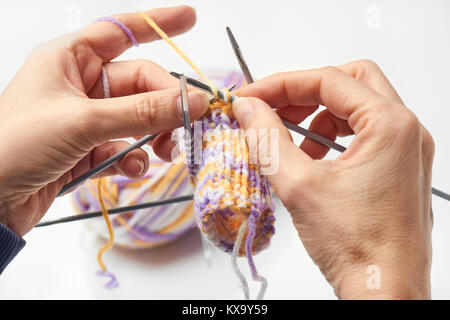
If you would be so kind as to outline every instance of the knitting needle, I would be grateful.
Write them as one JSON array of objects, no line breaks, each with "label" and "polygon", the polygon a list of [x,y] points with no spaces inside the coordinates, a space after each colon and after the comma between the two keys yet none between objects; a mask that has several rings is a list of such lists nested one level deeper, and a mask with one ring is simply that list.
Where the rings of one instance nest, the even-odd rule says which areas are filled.
[{"label": "knitting needle", "polygon": [[180,78],[181,102],[183,115],[184,128],[185,132],[189,134],[189,138],[192,134],[190,120],[187,93],[186,82],[186,78],[184,74],[181,74]]},{"label": "knitting needle", "polygon": [[186,157],[191,165],[194,163],[194,157],[193,146],[194,148],[193,134],[191,126],[189,111],[188,99],[187,92],[186,78],[183,73],[180,77],[181,102],[183,115],[184,129],[185,133],[184,137],[185,141],[185,147]]},{"label": "knitting needle", "polygon": [[[305,129],[293,123],[283,119],[284,124],[290,129],[314,141],[331,148],[336,150],[340,152],[344,152],[347,148],[334,142],[324,137],[312,132]],[[229,27],[225,27],[234,52],[239,63],[242,71],[247,82],[250,84],[254,82],[253,78],[250,72],[235,38]],[[450,201],[450,195],[433,187],[431,189],[431,193],[446,200]]]},{"label": "knitting needle", "polygon": [[[96,167],[65,186],[60,193],[61,194],[65,193],[94,175],[106,169],[129,152],[143,145],[149,141],[153,140],[156,135],[144,137],[112,157],[106,160]],[[190,121],[188,101],[187,95],[186,80],[185,76],[181,74],[180,79],[181,100],[183,115],[184,126],[188,141],[190,140],[192,145],[192,135]],[[108,213],[111,214],[137,210],[170,203],[173,203],[186,200],[182,196],[181,198],[168,199],[161,202],[153,202],[132,206],[117,208],[109,210]],[[37,225],[39,227],[64,222],[74,221],[96,217],[102,215],[101,211],[92,213],[68,217],[52,221],[41,223]],[[190,196],[188,200],[193,198]]]},{"label": "knitting needle", "polygon": [[[286,120],[282,120],[287,128],[300,134],[314,141],[331,148],[342,153],[347,148],[326,138],[301,127],[293,123]],[[213,92],[211,88],[207,85],[199,81],[189,77],[186,77],[186,82],[195,87],[211,94]],[[431,193],[443,199],[450,201],[450,195],[436,188],[432,187]],[[179,79],[181,74],[174,72],[169,73],[175,77]]]},{"label": "knitting needle", "polygon": [[124,157],[128,153],[133,150],[141,147],[150,141],[151,141],[158,135],[156,134],[150,135],[145,136],[118,153],[111,157],[107,159],[92,169],[82,175],[76,179],[65,185],[62,189],[58,194],[57,197],[59,197],[70,191],[88,179],[110,167],[116,162]]},{"label": "knitting needle", "polygon": [[[287,120],[281,119],[287,128],[300,134],[310,139],[323,145],[336,150],[340,152],[345,152],[346,148],[338,144],[333,141],[326,138],[301,127]],[[247,64],[245,60],[237,42],[230,28],[226,26],[226,31],[230,41],[233,50],[243,73],[246,80],[248,84],[255,82],[250,72]]]},{"label": "knitting needle", "polygon": [[226,31],[228,35],[230,41],[234,52],[240,65],[242,71],[246,80],[249,84],[254,82],[253,78],[243,57],[242,53],[236,40],[234,36],[229,27],[226,27]]},{"label": "knitting needle", "polygon": [[[187,76],[185,76],[187,84],[191,85],[195,87],[212,95],[214,95],[214,92],[212,88],[208,85],[202,82]],[[182,74],[173,71],[169,73],[176,78],[179,80]],[[224,99],[226,99],[224,92],[222,90],[218,90],[217,94],[218,94],[219,98]],[[230,102],[233,102],[237,97],[233,95],[230,95],[229,100],[230,98]],[[233,89],[236,86],[232,86]]]},{"label": "knitting needle", "polygon": [[282,120],[282,121],[285,125],[287,128],[300,134],[310,139],[323,145],[331,148],[342,153],[347,149],[343,146],[339,144],[320,135],[310,131],[287,120],[283,119]]},{"label": "knitting needle", "polygon": [[[111,215],[139,210],[149,208],[165,205],[172,204],[180,202],[189,201],[193,199],[193,195],[188,195],[172,198],[151,202],[143,203],[135,205],[114,208],[108,210],[108,214]],[[34,227],[40,227],[69,222],[82,220],[89,219],[102,216],[102,212],[100,211],[93,212],[82,214],[70,216],[54,220],[46,221],[39,223]]]},{"label": "knitting needle", "polygon": [[[286,120],[282,120],[289,129],[294,131],[308,138],[326,146],[336,150],[343,153],[346,149],[345,147],[334,142],[326,138],[301,127],[293,123]],[[207,85],[197,80],[193,79],[189,77],[186,77],[186,82],[191,85],[211,94],[213,92],[211,88]],[[170,74],[179,79],[182,75],[175,72],[171,72]],[[231,96],[235,99],[237,97]]]}]

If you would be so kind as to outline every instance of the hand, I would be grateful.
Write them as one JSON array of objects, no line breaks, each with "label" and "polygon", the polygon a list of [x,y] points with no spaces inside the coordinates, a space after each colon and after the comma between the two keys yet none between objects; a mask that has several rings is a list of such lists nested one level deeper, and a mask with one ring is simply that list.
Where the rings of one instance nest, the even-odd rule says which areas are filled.
[{"label": "hand", "polygon": [[[273,128],[279,130],[279,171],[268,177],[275,191],[291,214],[296,228],[303,243],[309,254],[321,270],[340,298],[430,298],[431,237],[432,223],[431,194],[431,175],[434,146],[432,138],[411,111],[407,109],[392,86],[377,66],[371,61],[359,61],[336,68],[330,67],[314,70],[277,74],[243,88],[236,94],[240,96],[249,96],[261,98],[239,98],[233,105],[233,112],[244,129],[264,129]],[[335,160],[321,160],[329,149],[306,138],[299,148],[292,142],[290,134],[279,117],[298,123],[314,112],[319,104],[327,107],[314,118],[309,129],[332,140],[339,136],[356,135],[348,149]],[[381,280],[379,289],[374,289],[366,284],[374,269]],[[276,113],[271,107],[277,108]]]},{"label": "hand", "polygon": [[[164,70],[152,62],[143,60],[110,62],[132,45],[126,34],[114,24],[107,22],[97,22],[81,30],[46,43],[35,49],[0,98],[0,155],[0,221],[22,237],[43,217],[61,187],[127,146],[126,142],[108,140],[170,131],[182,125],[182,118],[177,109],[177,100],[179,96],[179,82]],[[191,7],[177,7],[152,10],[147,13],[171,36],[187,31],[195,24],[195,12]],[[103,172],[101,176],[110,175],[118,173],[132,177],[142,176],[148,168],[148,157],[145,151],[139,149],[131,152],[115,165]],[[148,42],[159,38],[138,14],[123,14],[115,17],[130,28],[139,42]],[[200,92],[189,92],[191,119],[199,118],[208,108],[208,96]],[[103,99],[102,65],[106,68],[112,99]],[[164,142],[167,134],[163,134],[152,143],[164,151]]]}]

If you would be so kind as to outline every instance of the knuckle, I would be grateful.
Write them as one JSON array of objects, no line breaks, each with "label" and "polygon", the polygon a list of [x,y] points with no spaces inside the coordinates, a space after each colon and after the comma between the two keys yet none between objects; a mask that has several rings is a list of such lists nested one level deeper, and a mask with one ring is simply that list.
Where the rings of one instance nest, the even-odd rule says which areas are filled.
[{"label": "knuckle", "polygon": [[134,107],[136,116],[138,122],[141,127],[142,131],[145,131],[151,129],[155,126],[155,120],[157,117],[157,107],[151,95],[146,95],[136,100]]},{"label": "knuckle", "polygon": [[29,55],[29,58],[34,59],[34,61],[45,61],[49,55],[53,54],[54,50],[50,50],[50,42],[45,42],[39,44],[32,49]]},{"label": "knuckle", "polygon": [[[301,170],[294,173],[292,171],[287,173],[280,176],[290,177],[279,182],[275,184],[276,192],[288,210],[290,209],[294,209],[300,200],[301,202],[305,197],[305,195],[308,191],[313,188],[315,181],[311,173],[305,170]],[[284,169],[281,165],[279,171],[283,171]]]},{"label": "knuckle", "polygon": [[408,141],[419,141],[421,134],[421,127],[420,123],[414,113],[404,107],[399,111],[392,110],[392,113],[388,115],[390,116],[389,124],[389,128],[393,134],[400,138],[399,142],[404,143]]},{"label": "knuckle", "polygon": [[321,68],[322,73],[326,75],[328,74],[330,75],[342,72],[336,67],[334,66],[326,66]]},{"label": "knuckle", "polygon": [[276,79],[285,79],[286,77],[289,73],[290,72],[278,72],[274,74],[272,75],[274,76],[270,76]]},{"label": "knuckle", "polygon": [[249,103],[253,106],[257,106],[261,104],[265,104],[264,103],[261,99],[254,97],[248,97],[246,98],[248,102]]},{"label": "knuckle", "polygon": [[138,59],[137,62],[140,65],[135,74],[135,89],[137,93],[141,93],[150,91],[148,84],[148,76],[146,75],[150,74],[154,66],[155,65],[151,62],[147,60],[143,59]]},{"label": "knuckle", "polygon": [[408,132],[411,133],[420,131],[420,123],[418,119],[412,111],[406,110],[407,111],[403,112],[399,122],[404,132]]},{"label": "knuckle", "polygon": [[435,144],[431,134],[430,133],[426,128],[422,126],[422,143],[424,151],[429,158],[433,158],[435,150]]},{"label": "knuckle", "polygon": [[362,60],[358,60],[355,62],[358,67],[362,72],[366,73],[377,72],[381,71],[380,66],[379,68],[378,64],[371,60],[367,59],[360,59]]}]

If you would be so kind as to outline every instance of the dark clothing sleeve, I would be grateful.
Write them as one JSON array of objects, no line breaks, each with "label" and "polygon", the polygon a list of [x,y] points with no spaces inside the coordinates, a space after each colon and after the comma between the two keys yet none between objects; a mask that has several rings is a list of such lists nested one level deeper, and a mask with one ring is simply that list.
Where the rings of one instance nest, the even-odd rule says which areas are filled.
[{"label": "dark clothing sleeve", "polygon": [[25,240],[21,238],[12,231],[2,224],[0,222],[0,275],[12,260],[26,244]]}]

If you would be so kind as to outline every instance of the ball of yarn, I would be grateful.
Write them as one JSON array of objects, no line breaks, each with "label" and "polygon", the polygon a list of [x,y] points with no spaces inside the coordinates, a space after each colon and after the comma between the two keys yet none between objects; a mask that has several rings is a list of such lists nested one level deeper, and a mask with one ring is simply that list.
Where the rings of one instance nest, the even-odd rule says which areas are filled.
[{"label": "ball of yarn", "polygon": [[[132,249],[154,247],[175,240],[190,230],[196,227],[194,213],[193,202],[189,201],[123,213],[110,216],[115,235],[115,244]],[[111,208],[161,200],[184,195],[192,194],[193,188],[190,183],[186,168],[183,163],[166,163],[160,160],[151,160],[148,172],[144,177],[136,180],[131,180],[125,177],[119,176],[105,178],[102,188],[104,201],[108,208]],[[77,212],[82,213],[100,210],[96,185],[96,180],[89,180],[73,192],[73,202]],[[108,239],[108,232],[102,217],[97,219],[90,219],[87,226],[96,233],[103,238]]]}]

